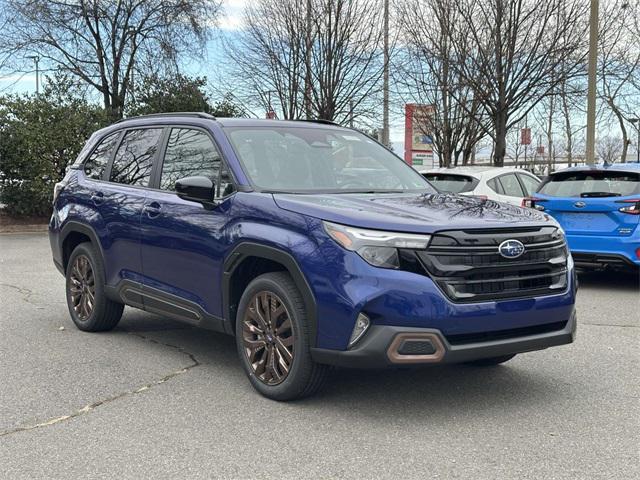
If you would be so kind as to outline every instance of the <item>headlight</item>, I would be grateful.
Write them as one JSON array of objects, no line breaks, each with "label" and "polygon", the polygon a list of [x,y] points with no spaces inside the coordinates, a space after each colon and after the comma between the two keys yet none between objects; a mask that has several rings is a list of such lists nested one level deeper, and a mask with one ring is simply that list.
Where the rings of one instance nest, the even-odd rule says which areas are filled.
[{"label": "headlight", "polygon": [[426,249],[430,240],[430,235],[412,234],[364,229],[323,221],[324,228],[331,237],[344,248],[356,252],[366,261],[374,266],[386,268],[399,268],[399,262],[398,249]]}]

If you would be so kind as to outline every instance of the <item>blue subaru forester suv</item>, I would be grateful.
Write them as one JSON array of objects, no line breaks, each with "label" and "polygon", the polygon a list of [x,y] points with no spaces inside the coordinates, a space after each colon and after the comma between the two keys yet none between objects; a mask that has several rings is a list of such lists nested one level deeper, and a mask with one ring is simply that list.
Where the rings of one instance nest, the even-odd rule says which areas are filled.
[{"label": "blue subaru forester suv", "polygon": [[520,353],[573,342],[576,328],[574,268],[562,231],[554,219],[542,212],[469,197],[439,194],[425,179],[386,148],[361,133],[326,122],[237,119],[216,119],[203,113],[150,115],[121,121],[94,134],[62,182],[56,185],[49,233],[54,262],[66,278],[66,293],[70,316],[81,331],[102,331],[115,328],[126,305],[235,336],[240,359],[252,385],[263,395],[282,401],[313,394],[320,386],[330,366],[379,367],[450,363],[499,364]]}]

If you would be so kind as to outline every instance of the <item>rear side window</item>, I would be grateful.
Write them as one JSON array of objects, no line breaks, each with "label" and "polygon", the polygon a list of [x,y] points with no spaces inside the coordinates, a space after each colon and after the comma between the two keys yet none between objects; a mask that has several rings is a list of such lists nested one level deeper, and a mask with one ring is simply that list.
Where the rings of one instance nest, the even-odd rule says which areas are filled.
[{"label": "rear side window", "polygon": [[158,128],[152,129],[143,129],[127,131],[116,153],[110,175],[110,181],[127,185],[148,186],[152,169],[153,161],[158,145],[162,130]]},{"label": "rear side window", "polygon": [[427,173],[423,176],[441,192],[460,193],[472,191],[478,183],[478,180],[470,176],[455,174],[443,173]]},{"label": "rear side window", "polygon": [[517,174],[523,185],[525,190],[525,195],[530,196],[535,192],[536,192],[541,182],[537,179],[528,175],[527,174]]},{"label": "rear side window", "polygon": [[539,191],[546,195],[560,197],[605,197],[634,195],[640,193],[640,173],[612,171],[578,171],[559,173],[551,176],[542,186]]},{"label": "rear side window", "polygon": [[525,196],[520,184],[515,174],[506,174],[508,175],[503,175],[497,178],[498,182],[501,184],[504,195],[508,196],[517,197],[521,197]]},{"label": "rear side window", "polygon": [[102,179],[105,170],[108,164],[112,152],[120,133],[121,132],[116,132],[107,136],[101,141],[88,158],[84,164],[84,172],[87,177],[98,180]]},{"label": "rear side window", "polygon": [[216,196],[223,196],[233,191],[233,188],[230,177],[219,152],[209,136],[205,133],[199,130],[184,128],[173,128],[169,137],[163,163],[160,184],[160,188],[164,190],[174,190],[176,181],[182,178],[192,176],[204,176],[209,178],[216,184]]}]

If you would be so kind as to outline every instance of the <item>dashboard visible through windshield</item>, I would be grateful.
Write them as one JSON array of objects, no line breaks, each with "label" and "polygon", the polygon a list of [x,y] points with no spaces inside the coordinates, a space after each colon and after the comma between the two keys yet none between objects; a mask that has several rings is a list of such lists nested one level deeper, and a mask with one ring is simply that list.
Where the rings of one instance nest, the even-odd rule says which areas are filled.
[{"label": "dashboard visible through windshield", "polygon": [[435,193],[435,189],[418,173],[399,158],[370,138],[356,131],[311,127],[235,127],[224,129],[253,185],[263,191],[302,193],[375,193],[416,192]]}]

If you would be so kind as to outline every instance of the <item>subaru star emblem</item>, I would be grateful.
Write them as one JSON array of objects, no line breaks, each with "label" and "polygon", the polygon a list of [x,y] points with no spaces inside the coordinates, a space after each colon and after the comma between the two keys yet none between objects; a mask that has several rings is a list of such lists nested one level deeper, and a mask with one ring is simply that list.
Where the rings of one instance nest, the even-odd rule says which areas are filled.
[{"label": "subaru star emblem", "polygon": [[517,240],[511,239],[505,241],[500,244],[498,248],[500,255],[506,258],[512,259],[517,258],[523,254],[525,250],[523,243]]},{"label": "subaru star emblem", "polygon": [[586,203],[582,201],[577,201],[579,202],[575,202],[574,205],[577,208],[584,208],[586,205]]}]

